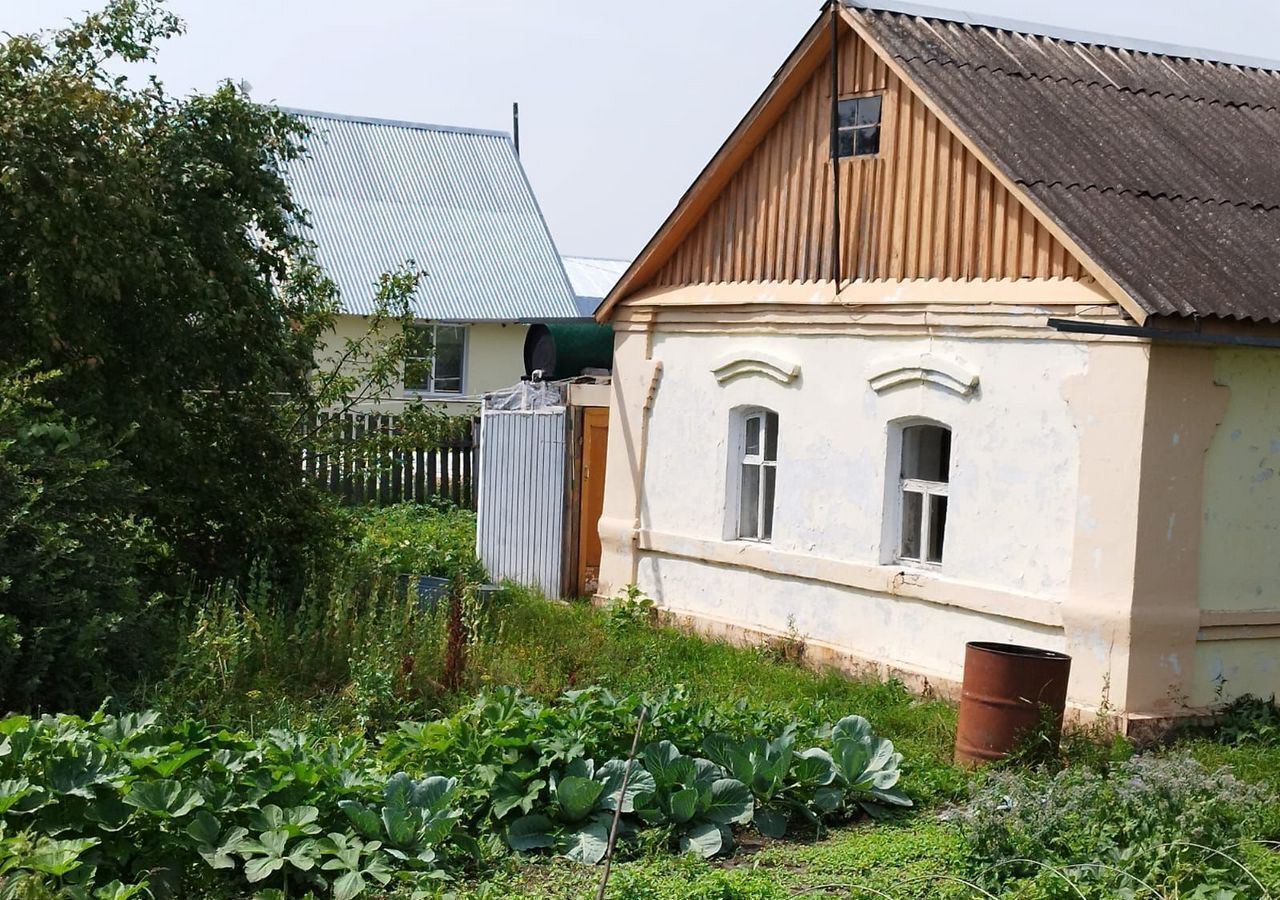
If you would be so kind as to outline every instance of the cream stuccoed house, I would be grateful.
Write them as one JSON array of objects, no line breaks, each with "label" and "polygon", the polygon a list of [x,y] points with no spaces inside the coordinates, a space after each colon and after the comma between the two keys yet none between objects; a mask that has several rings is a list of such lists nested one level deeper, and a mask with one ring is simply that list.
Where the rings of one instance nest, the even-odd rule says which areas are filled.
[{"label": "cream stuccoed house", "polygon": [[339,289],[343,313],[330,346],[338,356],[344,338],[358,338],[368,331],[379,276],[412,260],[426,274],[412,300],[416,351],[405,363],[399,385],[377,405],[393,413],[398,401],[422,399],[440,403],[454,414],[474,410],[483,393],[512,385],[524,374],[523,347],[529,324],[581,318],[568,277],[510,136],[503,132],[367,118],[291,109],[311,130],[305,158],[289,166],[285,174],[297,202],[306,209],[318,260]]},{"label": "cream stuccoed house", "polygon": [[1005,641],[1067,652],[1074,658],[1069,703],[1079,711],[1109,710],[1132,722],[1191,714],[1232,696],[1280,691],[1280,324],[1280,68],[1257,61],[889,4],[831,3],[596,313],[616,331],[599,593],[606,597],[635,582],[672,616],[735,638],[799,634],[815,656],[949,692],[960,682],[966,640]]}]

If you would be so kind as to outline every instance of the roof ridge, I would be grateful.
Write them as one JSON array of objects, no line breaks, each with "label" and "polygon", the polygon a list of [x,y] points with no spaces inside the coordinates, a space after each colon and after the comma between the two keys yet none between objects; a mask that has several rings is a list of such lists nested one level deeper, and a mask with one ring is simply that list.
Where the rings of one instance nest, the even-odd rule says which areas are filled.
[{"label": "roof ridge", "polygon": [[1280,105],[1266,105],[1244,101],[1227,100],[1188,93],[1182,94],[1150,90],[1101,80],[1048,75],[1029,70],[1021,71],[998,66],[988,66],[953,59],[919,55],[903,56],[895,54],[895,58],[905,62],[919,62],[925,65],[953,66],[959,69],[971,69],[975,72],[983,72],[1050,83],[1075,85],[1112,90],[1133,95],[1172,100],[1179,102],[1186,101],[1227,108],[1263,112],[1280,112]]},{"label": "roof ridge", "polygon": [[511,140],[511,134],[505,131],[467,126],[446,125],[330,112],[317,110],[276,105],[275,108],[291,115],[315,117],[328,120],[380,126],[406,128],[425,131],[464,134],[487,137],[498,137]]},{"label": "roof ridge", "polygon": [[852,9],[901,15],[951,22],[976,28],[985,28],[1074,43],[1105,47],[1117,50],[1194,60],[1207,63],[1242,67],[1280,73],[1280,61],[1220,50],[1185,46],[1131,37],[1098,33],[1067,27],[975,14],[965,10],[947,9],[901,0],[841,0],[845,6]]},{"label": "roof ridge", "polygon": [[597,256],[585,256],[574,254],[562,254],[563,258],[587,262],[600,262],[623,263],[629,264],[631,261],[625,258]]},{"label": "roof ridge", "polygon": [[1024,187],[1060,188],[1065,190],[1094,191],[1103,194],[1125,195],[1143,199],[1173,201],[1204,206],[1223,206],[1269,213],[1280,211],[1280,203],[1263,203],[1206,197],[1137,188],[1130,188],[1111,185],[1088,184],[1080,181],[1072,181],[1040,179],[1032,180],[1016,179],[1016,183]]}]

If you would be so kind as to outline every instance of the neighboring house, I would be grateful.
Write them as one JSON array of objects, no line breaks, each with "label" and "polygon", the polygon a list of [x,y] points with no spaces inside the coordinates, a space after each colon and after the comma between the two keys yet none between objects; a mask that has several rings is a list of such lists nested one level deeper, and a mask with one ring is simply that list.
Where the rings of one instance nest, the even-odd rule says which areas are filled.
[{"label": "neighboring house", "polygon": [[498,132],[291,110],[313,130],[306,158],[290,167],[287,176],[297,202],[308,211],[319,261],[339,287],[343,311],[334,342],[366,333],[380,275],[411,260],[427,273],[412,301],[419,352],[407,361],[396,396],[451,401],[454,412],[470,408],[484,392],[509,386],[523,375],[523,345],[528,323],[579,318],[578,308],[558,253],[509,135]]},{"label": "neighboring house", "polygon": [[578,309],[582,316],[589,317],[593,315],[598,307],[630,265],[630,261],[604,258],[563,256],[562,261],[576,297]]},{"label": "neighboring house", "polygon": [[730,635],[802,635],[811,653],[954,692],[967,640],[1002,640],[1071,653],[1070,704],[1139,718],[1177,716],[1247,692],[1268,696],[1280,688],[1280,97],[1280,74],[1249,61],[1199,59],[1195,53],[1006,23],[964,24],[953,14],[880,11],[857,5],[826,10],[596,314],[617,330],[599,594],[636,583],[669,612]]}]

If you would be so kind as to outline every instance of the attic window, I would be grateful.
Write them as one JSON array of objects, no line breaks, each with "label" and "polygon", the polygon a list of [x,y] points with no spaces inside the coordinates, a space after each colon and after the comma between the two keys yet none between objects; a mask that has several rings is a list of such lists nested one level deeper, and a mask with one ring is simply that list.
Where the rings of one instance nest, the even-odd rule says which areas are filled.
[{"label": "attic window", "polygon": [[833,157],[840,158],[878,155],[880,147],[882,96],[876,95],[838,100],[836,145],[833,149]]}]

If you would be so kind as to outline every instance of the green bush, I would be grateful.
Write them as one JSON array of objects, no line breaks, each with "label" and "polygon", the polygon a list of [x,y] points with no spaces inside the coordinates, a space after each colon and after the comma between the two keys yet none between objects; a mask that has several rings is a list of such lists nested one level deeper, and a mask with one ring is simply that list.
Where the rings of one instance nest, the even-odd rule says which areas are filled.
[{"label": "green bush", "polygon": [[144,715],[0,719],[0,896],[21,896],[40,888],[60,896],[131,896],[130,890],[156,897],[186,897],[198,889],[219,896],[240,896],[254,889],[311,890],[342,900],[391,883],[428,888],[438,877],[444,854],[459,852],[451,841],[459,813],[452,779],[388,772],[362,740],[274,731],[259,739],[191,722],[161,724],[156,714]]},{"label": "green bush", "polygon": [[56,377],[0,371],[0,710],[24,708],[79,709],[96,704],[118,678],[137,670],[156,623],[155,611],[140,586],[140,571],[158,551],[146,523],[131,515],[140,491],[115,448],[98,441],[93,423],[78,422],[58,412],[43,396]]},{"label": "green bush", "polygon": [[351,542],[346,554],[354,565],[366,567],[369,572],[390,578],[402,575],[427,575],[476,583],[487,581],[487,575],[476,554],[476,520],[474,512],[462,509],[398,503],[390,507],[361,509],[348,513]]},{"label": "green bush", "polygon": [[1156,890],[1165,896],[1192,896],[1251,897],[1256,887],[1238,863],[1239,843],[1257,835],[1262,815],[1276,797],[1266,788],[1241,782],[1225,768],[1210,770],[1183,752],[1163,756],[1143,755],[1116,764],[1104,773],[1086,768],[1065,769],[1052,775],[1008,769],[990,772],[975,782],[972,798],[958,816],[970,855],[973,875],[989,886],[1010,890],[1009,896],[1046,898],[1127,896],[1126,891]]}]

